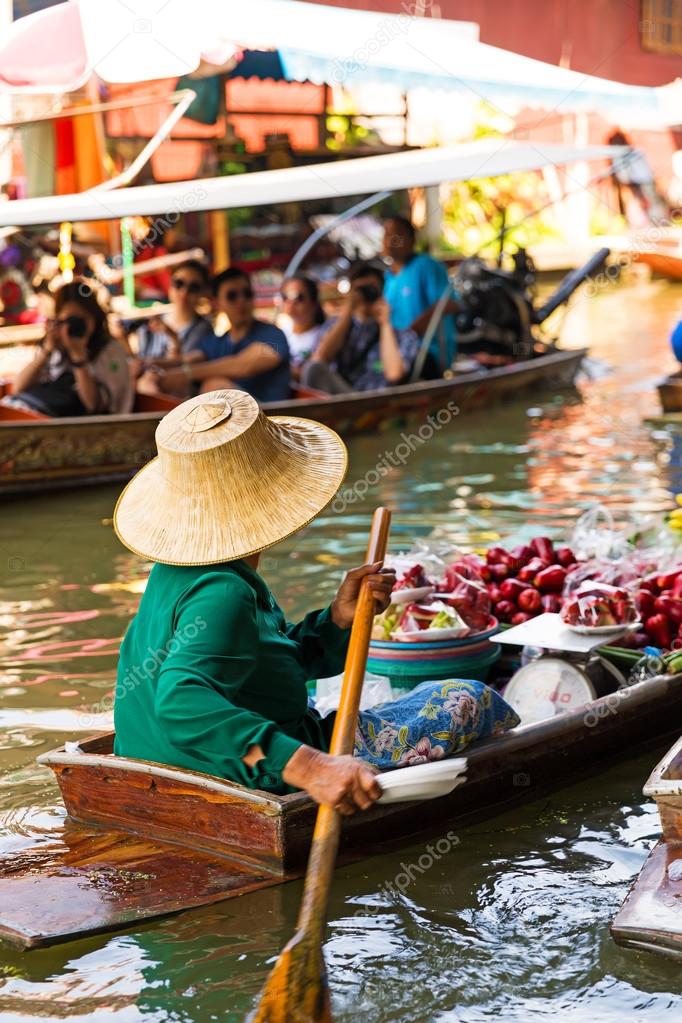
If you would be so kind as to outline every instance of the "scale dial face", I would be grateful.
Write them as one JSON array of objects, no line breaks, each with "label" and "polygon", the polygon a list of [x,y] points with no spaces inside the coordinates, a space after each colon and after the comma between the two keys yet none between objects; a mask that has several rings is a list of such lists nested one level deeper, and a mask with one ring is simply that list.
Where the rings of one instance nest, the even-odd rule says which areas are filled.
[{"label": "scale dial face", "polygon": [[504,698],[519,715],[522,724],[534,723],[582,707],[596,697],[594,687],[584,672],[578,667],[559,658],[541,657],[519,669],[505,689]]}]

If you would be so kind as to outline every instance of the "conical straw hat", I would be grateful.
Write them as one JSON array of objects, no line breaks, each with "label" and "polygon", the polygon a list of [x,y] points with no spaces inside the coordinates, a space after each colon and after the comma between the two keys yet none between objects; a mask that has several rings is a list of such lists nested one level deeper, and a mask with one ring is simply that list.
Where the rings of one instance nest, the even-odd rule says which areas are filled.
[{"label": "conical straw hat", "polygon": [[347,461],[346,447],[334,431],[314,421],[287,416],[267,417],[252,396],[239,390],[220,390],[194,397],[175,408],[162,419],[156,431],[158,456],[137,473],[121,494],[114,513],[114,527],[121,542],[132,551],[157,562],[178,565],[212,564],[248,556],[275,544],[305,526],[334,498],[345,476]]}]

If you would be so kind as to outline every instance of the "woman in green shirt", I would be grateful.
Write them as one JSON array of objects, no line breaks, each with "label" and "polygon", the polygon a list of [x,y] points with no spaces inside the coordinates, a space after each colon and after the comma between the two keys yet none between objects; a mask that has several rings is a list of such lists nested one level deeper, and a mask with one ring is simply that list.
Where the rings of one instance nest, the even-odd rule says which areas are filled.
[{"label": "woman in green shirt", "polygon": [[514,726],[519,719],[495,692],[475,681],[425,682],[400,700],[361,712],[354,757],[328,755],[333,716],[323,719],[308,704],[306,680],[341,673],[362,578],[367,577],[379,612],[388,606],[396,575],[379,563],[349,571],[329,607],[309,614],[298,624],[288,623],[257,569],[259,552],[301,529],[325,507],[339,490],[346,470],[346,450],[338,435],[321,424],[291,417],[266,417],[250,394],[227,389],[198,396],[173,409],[156,428],[158,455],[124,489],[113,516],[117,535],[130,550],[154,561],[146,590],[121,646],[114,709],[117,754],[195,770],[276,792],[304,789],[316,800],[347,814],[366,808],[381,795],[373,768],[410,765],[460,752],[472,739]]},{"label": "woman in green shirt", "polygon": [[259,552],[309,523],[338,491],[346,471],[346,449],[337,434],[320,424],[291,418],[267,419],[251,396],[239,391],[221,391],[191,399],[167,415],[156,430],[159,457],[143,469],[124,490],[115,512],[115,528],[124,545],[155,562],[143,598],[121,646],[115,701],[116,753],[218,775],[248,786],[283,792],[299,788],[347,813],[369,806],[380,794],[373,769],[358,759],[328,756],[331,724],[309,707],[306,680],[341,673],[361,579],[367,574],[380,611],[388,605],[395,576],[379,564],[349,572],[330,607],[308,614],[299,625],[289,624],[257,570]]}]

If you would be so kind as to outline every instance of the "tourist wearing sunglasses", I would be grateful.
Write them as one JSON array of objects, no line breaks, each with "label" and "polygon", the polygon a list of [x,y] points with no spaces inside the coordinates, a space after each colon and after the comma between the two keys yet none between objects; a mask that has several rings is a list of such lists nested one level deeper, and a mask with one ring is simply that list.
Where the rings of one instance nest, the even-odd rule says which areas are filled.
[{"label": "tourist wearing sunglasses", "polygon": [[125,348],[109,334],[105,312],[88,282],[78,280],[62,286],[55,294],[54,318],[48,321],[44,339],[36,348],[33,360],[20,370],[15,379],[12,394],[3,399],[4,403],[53,417],[129,412],[132,406],[133,398]]},{"label": "tourist wearing sunglasses", "polygon": [[183,356],[194,350],[199,342],[207,336],[213,337],[213,330],[209,320],[197,312],[197,307],[208,291],[208,273],[205,265],[197,260],[188,260],[174,268],[169,287],[170,310],[162,317],[153,317],[136,331],[131,340],[131,346],[144,366],[151,364],[158,366],[178,366],[183,360]]},{"label": "tourist wearing sunglasses", "polygon": [[230,325],[228,332],[220,337],[212,336],[201,339],[180,370],[168,370],[159,379],[161,388],[168,393],[181,395],[237,387],[248,392],[260,402],[284,400],[290,396],[290,357],[286,336],[277,326],[254,318],[254,294],[248,274],[237,268],[229,268],[217,275],[212,282],[215,309],[227,315]]},{"label": "tourist wearing sunglasses", "polygon": [[311,278],[301,274],[290,277],[283,282],[280,296],[283,318],[280,325],[286,336],[290,351],[292,373],[297,379],[300,375],[300,368],[312,355],[316,349],[324,330],[326,317],[319,299],[318,284]]}]

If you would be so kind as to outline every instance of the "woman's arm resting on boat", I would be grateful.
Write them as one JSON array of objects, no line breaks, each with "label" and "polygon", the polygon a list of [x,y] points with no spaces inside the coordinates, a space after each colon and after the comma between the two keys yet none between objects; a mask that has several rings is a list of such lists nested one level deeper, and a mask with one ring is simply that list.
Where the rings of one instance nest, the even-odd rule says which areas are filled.
[{"label": "woman's arm resting on boat", "polygon": [[344,816],[366,809],[381,796],[381,790],[374,769],[352,756],[332,756],[303,745],[293,755],[284,768],[283,779],[287,784],[306,790],[316,802],[331,806]]}]

